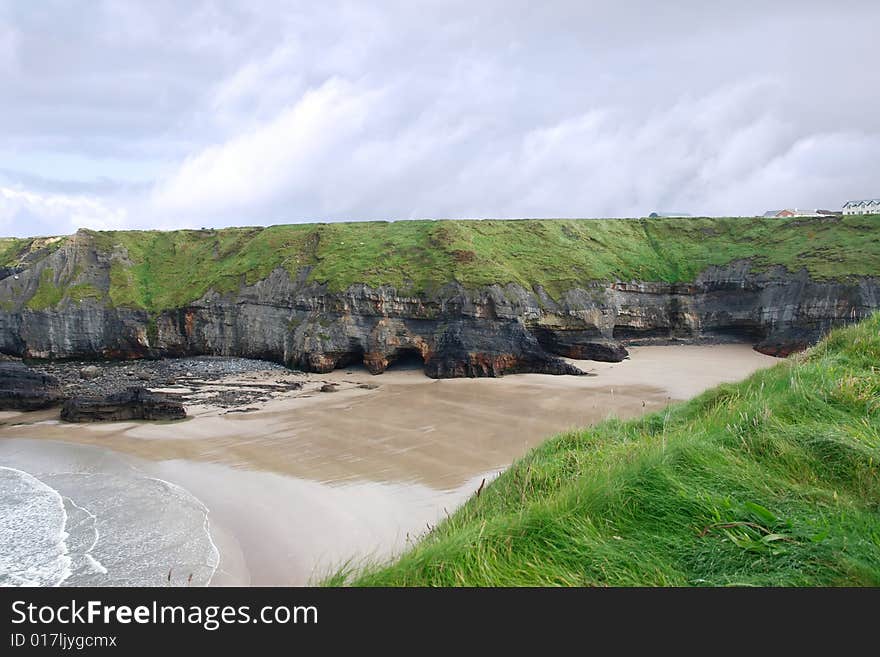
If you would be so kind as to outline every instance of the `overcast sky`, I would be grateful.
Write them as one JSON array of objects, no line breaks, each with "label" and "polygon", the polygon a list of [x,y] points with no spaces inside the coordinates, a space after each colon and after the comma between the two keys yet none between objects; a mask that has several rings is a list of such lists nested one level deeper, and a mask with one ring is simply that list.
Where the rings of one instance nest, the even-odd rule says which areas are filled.
[{"label": "overcast sky", "polygon": [[66,234],[81,226],[98,228],[248,225],[327,220],[436,218],[641,216],[655,210],[708,214],[754,214],[783,207],[838,208],[847,198],[880,197],[880,71],[877,52],[880,1],[710,2],[703,0],[542,2],[507,0],[349,2],[187,1],[114,2],[0,0],[0,235]]}]

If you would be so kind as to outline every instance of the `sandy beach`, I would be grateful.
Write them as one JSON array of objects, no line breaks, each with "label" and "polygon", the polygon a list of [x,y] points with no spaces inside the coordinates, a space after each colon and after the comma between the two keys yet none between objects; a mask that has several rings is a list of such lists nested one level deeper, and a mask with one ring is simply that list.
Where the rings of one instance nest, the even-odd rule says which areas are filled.
[{"label": "sandy beach", "polygon": [[[305,385],[237,412],[205,405],[190,406],[188,419],[174,424],[125,423],[72,425],[59,423],[57,410],[32,413],[0,413],[0,464],[32,472],[93,472],[129,468],[185,488],[209,509],[210,531],[220,553],[220,564],[210,582],[215,585],[302,585],[316,580],[347,560],[381,559],[401,549],[467,498],[479,485],[551,435],[612,417],[632,417],[693,396],[720,382],[740,380],[755,370],[778,362],[743,345],[719,345],[634,347],[628,360],[618,363],[572,361],[595,376],[512,375],[497,379],[431,380],[414,368],[391,369],[378,377],[356,367],[322,375],[294,373]],[[247,385],[263,377],[279,378],[275,371],[230,378],[224,385]],[[336,392],[319,392],[326,383],[337,383]]]}]

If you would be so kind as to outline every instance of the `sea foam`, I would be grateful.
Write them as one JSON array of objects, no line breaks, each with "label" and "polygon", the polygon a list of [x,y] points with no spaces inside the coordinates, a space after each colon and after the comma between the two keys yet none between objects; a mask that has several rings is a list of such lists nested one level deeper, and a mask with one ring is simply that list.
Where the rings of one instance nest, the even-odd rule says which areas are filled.
[{"label": "sea foam", "polygon": [[212,539],[205,505],[183,488],[170,482],[148,476],[134,469],[114,473],[72,472],[34,475],[11,467],[0,468],[0,586],[122,586],[207,585],[219,566],[220,554]]},{"label": "sea foam", "polygon": [[0,543],[0,586],[57,586],[65,581],[71,574],[71,559],[66,541],[68,534],[66,530],[67,514],[62,495],[55,489],[28,473],[14,468],[0,466],[0,535],[3,539]]}]

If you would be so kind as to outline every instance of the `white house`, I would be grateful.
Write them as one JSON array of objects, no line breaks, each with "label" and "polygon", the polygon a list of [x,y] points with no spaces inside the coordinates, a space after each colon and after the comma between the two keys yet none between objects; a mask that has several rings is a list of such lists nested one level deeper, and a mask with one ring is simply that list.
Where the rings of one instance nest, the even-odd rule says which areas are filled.
[{"label": "white house", "polygon": [[843,206],[843,214],[847,215],[870,214],[880,214],[880,199],[868,199],[866,200],[859,200],[847,201]]},{"label": "white house", "polygon": [[841,214],[832,211],[819,209],[813,210],[803,210],[794,208],[796,209],[771,210],[763,214],[763,218],[777,218],[800,217],[828,217]]}]

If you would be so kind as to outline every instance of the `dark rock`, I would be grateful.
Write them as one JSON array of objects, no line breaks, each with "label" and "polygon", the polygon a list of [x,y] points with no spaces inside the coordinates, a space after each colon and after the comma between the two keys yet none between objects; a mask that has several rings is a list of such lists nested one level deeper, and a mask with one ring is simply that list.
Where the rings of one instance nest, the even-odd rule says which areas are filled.
[{"label": "dark rock", "polygon": [[336,392],[338,384],[334,383],[328,383],[321,386],[320,392]]},{"label": "dark rock", "polygon": [[19,280],[19,274],[23,271],[23,267],[0,267],[0,280],[11,277],[15,280]]},{"label": "dark rock", "polygon": [[590,360],[606,362],[619,362],[628,357],[628,351],[620,342],[602,337],[598,332],[554,327],[553,328],[541,326],[533,330],[541,345],[550,352],[559,355],[578,360]]},{"label": "dark rock", "polygon": [[141,387],[131,387],[124,391],[99,398],[76,398],[68,400],[62,408],[61,419],[70,422],[91,422],[141,420],[178,420],[186,417],[184,406],[178,401],[171,399],[166,395],[151,392]]},{"label": "dark rock", "polygon": [[775,336],[762,340],[754,346],[755,350],[763,354],[780,358],[784,358],[790,355],[804,350],[810,346],[814,341],[809,333],[794,331],[785,336]]},{"label": "dark rock", "polygon": [[477,322],[458,322],[448,325],[436,338],[436,347],[425,363],[425,374],[432,378],[495,377],[510,373],[534,373],[584,375],[580,369],[545,352],[535,337],[519,322],[510,322],[503,324],[484,324]]},{"label": "dark rock", "polygon": [[9,361],[0,361],[0,410],[23,410],[27,411],[43,409],[61,402],[64,398],[57,380],[53,377],[34,371],[19,362]]}]

